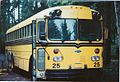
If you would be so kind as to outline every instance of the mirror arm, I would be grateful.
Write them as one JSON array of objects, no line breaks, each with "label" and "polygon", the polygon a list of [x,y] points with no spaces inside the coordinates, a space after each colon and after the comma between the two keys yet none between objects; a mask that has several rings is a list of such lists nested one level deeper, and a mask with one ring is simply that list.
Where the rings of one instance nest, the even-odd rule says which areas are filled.
[{"label": "mirror arm", "polygon": [[48,43],[45,39],[44,41],[40,41],[40,44],[43,46],[47,46],[48,44],[46,43]]}]

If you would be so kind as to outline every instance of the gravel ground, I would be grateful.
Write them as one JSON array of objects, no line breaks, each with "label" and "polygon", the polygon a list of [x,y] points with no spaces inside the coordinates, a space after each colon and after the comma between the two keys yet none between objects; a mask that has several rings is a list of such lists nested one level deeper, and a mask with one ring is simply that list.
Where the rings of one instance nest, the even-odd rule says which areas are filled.
[{"label": "gravel ground", "polygon": [[[97,74],[93,74],[93,73],[86,75],[88,74],[82,75],[81,76],[81,77],[77,79],[63,79],[62,81],[67,80],[67,81],[71,81],[72,80],[72,81],[87,82],[118,82],[118,76],[117,78],[116,73],[112,73],[113,70],[107,70],[107,73],[106,70],[102,71],[104,72],[98,72]],[[1,72],[0,75],[0,81],[30,81],[30,78],[26,77],[26,74],[22,74],[17,72],[10,71],[9,73],[5,72]],[[53,80],[49,80],[51,81],[55,80],[54,78]]]},{"label": "gravel ground", "polygon": [[15,72],[12,72],[12,71],[8,73],[6,72],[2,72],[0,75],[0,81],[30,81],[30,79],[26,77],[25,77],[22,75]]}]

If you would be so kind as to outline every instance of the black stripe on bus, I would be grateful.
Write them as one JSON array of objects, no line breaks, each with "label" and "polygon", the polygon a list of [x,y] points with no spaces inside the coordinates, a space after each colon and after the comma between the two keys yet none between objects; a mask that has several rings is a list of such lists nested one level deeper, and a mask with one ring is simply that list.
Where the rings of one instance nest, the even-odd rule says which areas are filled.
[{"label": "black stripe on bus", "polygon": [[28,37],[30,38],[25,38],[14,40],[6,42],[5,43],[6,46],[17,45],[28,44],[32,44],[32,37]]},{"label": "black stripe on bus", "polygon": [[[43,45],[40,43],[36,43],[36,46],[74,46],[78,47],[85,46],[103,46],[103,43],[82,43],[78,44],[74,43],[47,43]],[[32,37],[28,38],[25,38],[12,41],[6,42],[6,44],[5,42],[6,46],[17,45],[28,44],[32,44]]]},{"label": "black stripe on bus", "polygon": [[82,43],[78,44],[74,43],[47,43],[43,45],[38,43],[37,42],[36,46],[54,46],[58,47],[59,45],[59,47],[66,46],[74,46],[78,47],[85,46],[103,46],[103,43]]}]

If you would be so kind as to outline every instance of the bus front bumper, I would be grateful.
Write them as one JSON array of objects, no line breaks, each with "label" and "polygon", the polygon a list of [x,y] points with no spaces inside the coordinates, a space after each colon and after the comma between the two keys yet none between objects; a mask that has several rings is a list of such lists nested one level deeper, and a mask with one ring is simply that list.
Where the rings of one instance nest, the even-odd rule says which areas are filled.
[{"label": "bus front bumper", "polygon": [[[46,79],[78,79],[86,74],[89,75],[91,75],[91,73],[95,72],[95,69],[69,69],[71,70],[67,69],[69,70],[46,70],[46,71],[45,75]],[[96,70],[98,70],[97,68]]]},{"label": "bus front bumper", "polygon": [[83,79],[85,75],[90,76],[92,75],[90,74],[95,74],[101,71],[103,69],[99,68],[95,69],[97,68],[93,69],[73,69],[63,70],[65,69],[57,70],[48,70],[41,72],[37,73],[37,78],[46,79],[61,79],[65,80],[66,79],[71,79],[69,80],[73,79],[77,79],[76,80],[80,78],[81,76]]}]

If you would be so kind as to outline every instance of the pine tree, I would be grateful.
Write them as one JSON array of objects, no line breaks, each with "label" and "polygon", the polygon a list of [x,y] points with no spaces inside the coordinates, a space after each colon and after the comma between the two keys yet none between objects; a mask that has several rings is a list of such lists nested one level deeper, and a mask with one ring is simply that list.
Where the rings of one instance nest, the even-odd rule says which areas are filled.
[{"label": "pine tree", "polygon": [[54,22],[54,20],[49,20],[49,27],[48,25],[49,30],[48,31],[49,35],[48,36],[53,39],[53,38],[56,39],[61,39],[62,35],[61,37],[61,33],[58,29],[58,28]]}]

